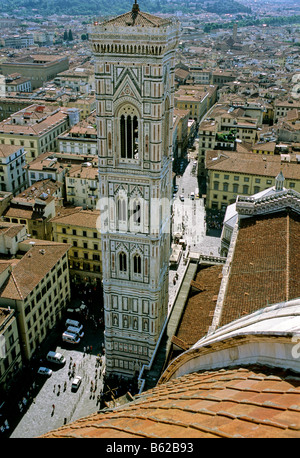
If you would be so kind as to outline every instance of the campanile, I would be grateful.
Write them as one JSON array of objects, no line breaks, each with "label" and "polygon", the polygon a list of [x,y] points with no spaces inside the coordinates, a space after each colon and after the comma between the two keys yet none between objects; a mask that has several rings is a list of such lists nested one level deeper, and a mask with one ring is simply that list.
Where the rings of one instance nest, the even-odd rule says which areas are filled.
[{"label": "campanile", "polygon": [[106,370],[108,375],[119,374],[132,377],[144,364],[148,364],[156,346],[168,310],[168,284],[170,245],[170,210],[172,191],[172,136],[174,89],[174,57],[179,38],[180,27],[178,22],[141,12],[138,4],[134,3],[131,11],[101,23],[94,23],[90,36],[95,62],[98,143],[101,222],[101,238],[103,258],[103,280],[105,323]]}]

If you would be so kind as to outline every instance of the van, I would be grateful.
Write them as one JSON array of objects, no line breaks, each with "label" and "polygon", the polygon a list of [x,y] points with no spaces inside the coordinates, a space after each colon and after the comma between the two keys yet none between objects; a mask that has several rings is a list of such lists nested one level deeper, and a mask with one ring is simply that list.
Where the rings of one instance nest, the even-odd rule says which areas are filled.
[{"label": "van", "polygon": [[78,335],[65,331],[62,335],[62,340],[66,342],[74,344],[78,344],[80,341],[80,337],[79,339]]},{"label": "van", "polygon": [[71,326],[78,328],[79,328],[80,332],[83,328],[83,325],[82,325],[77,321],[71,319],[67,319],[65,325],[66,327]]},{"label": "van", "polygon": [[52,362],[56,364],[61,364],[61,365],[65,364],[66,360],[64,356],[60,353],[52,351],[49,351],[46,357],[46,359],[50,362]]},{"label": "van", "polygon": [[82,338],[84,336],[84,332],[79,330],[81,329],[80,328],[72,326],[68,326],[67,331],[67,332],[72,333],[76,335],[78,335],[78,337]]}]

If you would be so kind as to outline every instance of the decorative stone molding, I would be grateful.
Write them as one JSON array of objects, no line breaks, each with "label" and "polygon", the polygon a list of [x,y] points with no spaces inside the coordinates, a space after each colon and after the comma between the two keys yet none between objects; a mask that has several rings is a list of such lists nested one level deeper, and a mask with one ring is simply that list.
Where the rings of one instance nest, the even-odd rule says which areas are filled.
[{"label": "decorative stone molding", "polygon": [[291,208],[298,213],[300,213],[300,194],[297,192],[290,189],[283,191],[277,192],[271,195],[260,198],[242,196],[238,196],[236,202],[236,209],[239,215],[245,215],[250,216],[272,212],[280,211],[287,208]]}]

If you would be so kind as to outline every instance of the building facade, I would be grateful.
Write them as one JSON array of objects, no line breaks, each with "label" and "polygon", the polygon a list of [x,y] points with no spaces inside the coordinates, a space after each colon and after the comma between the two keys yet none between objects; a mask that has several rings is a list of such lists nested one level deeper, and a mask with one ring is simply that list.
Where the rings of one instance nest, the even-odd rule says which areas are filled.
[{"label": "building facade", "polygon": [[59,57],[56,55],[33,55],[5,61],[1,65],[1,71],[3,75],[8,75],[14,73],[19,73],[24,77],[28,77],[30,78],[33,90],[42,86],[48,81],[54,79],[57,74],[68,69],[69,67],[69,61],[67,56]]},{"label": "building facade", "polygon": [[85,209],[96,209],[99,195],[99,186],[98,182],[99,178],[98,167],[98,162],[96,157],[92,157],[91,160],[78,165],[72,165],[65,175],[66,201],[71,204],[77,206],[81,206]]},{"label": "building facade", "polygon": [[0,187],[1,191],[6,191],[11,192],[16,195],[27,187],[27,178],[26,173],[24,170],[26,152],[23,147],[12,145],[4,144],[0,144]]},{"label": "building facade", "polygon": [[106,371],[108,375],[119,374],[131,377],[145,364],[149,363],[167,315],[168,303],[168,269],[170,250],[170,207],[172,188],[172,134],[174,95],[174,55],[178,42],[180,29],[179,23],[141,12],[136,2],[130,12],[93,27],[90,36],[95,60],[100,196],[100,204],[102,208],[101,217],[101,231],[103,262],[103,278],[105,325]]},{"label": "building facade", "polygon": [[7,75],[5,79],[5,93],[9,93],[14,92],[12,93],[21,92],[31,92],[32,90],[30,78],[23,78],[20,74],[16,73],[17,74]]},{"label": "building facade", "polygon": [[65,153],[85,155],[92,155],[97,156],[97,132],[96,127],[85,121],[81,121],[81,122],[73,126],[69,131],[58,137],[58,148],[61,153]]},{"label": "building facade", "polygon": [[61,243],[66,243],[72,245],[68,253],[71,281],[79,284],[81,283],[100,284],[102,279],[102,266],[101,243],[97,229],[97,221],[100,215],[99,210],[84,210],[80,207],[76,207],[70,209],[60,208],[55,217],[51,220],[52,228],[52,236],[54,241]]},{"label": "building facade", "polygon": [[17,261],[11,258],[5,262],[9,267],[0,277],[1,286],[0,301],[0,307],[9,307],[15,310],[18,323],[19,337],[22,350],[22,357],[30,359],[43,341],[49,335],[49,331],[59,322],[70,300],[70,284],[67,252],[71,245],[37,240],[27,239],[19,242],[19,252],[22,257]]},{"label": "building facade", "polygon": [[[22,359],[19,338],[16,315],[14,310],[0,306],[0,392],[1,394],[7,390],[16,377],[22,367]],[[2,266],[4,271],[10,268],[6,265]]]},{"label": "building facade", "polygon": [[57,151],[57,137],[66,131],[72,125],[73,113],[67,108],[63,108],[56,106],[51,106],[34,104],[13,114],[8,118],[0,123],[0,144],[6,144],[23,146],[26,151],[26,162],[29,162],[44,152],[53,151]]},{"label": "building facade", "polygon": [[207,185],[206,206],[208,209],[221,210],[225,210],[228,205],[234,203],[238,195],[249,196],[256,194],[274,185],[276,177],[281,170],[285,178],[286,187],[299,192],[300,190],[299,169],[299,165],[295,157],[288,162],[282,160],[281,155],[262,155],[254,153],[239,153],[235,151],[216,151],[207,151],[206,156]]}]

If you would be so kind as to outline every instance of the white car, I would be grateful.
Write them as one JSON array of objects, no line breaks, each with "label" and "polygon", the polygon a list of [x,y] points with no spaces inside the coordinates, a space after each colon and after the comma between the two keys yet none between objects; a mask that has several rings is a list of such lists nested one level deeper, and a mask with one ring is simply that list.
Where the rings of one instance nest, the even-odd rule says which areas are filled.
[{"label": "white car", "polygon": [[72,326],[70,326],[68,327],[66,332],[71,333],[77,335],[80,339],[84,337],[84,333],[80,328]]},{"label": "white car", "polygon": [[73,380],[72,382],[71,389],[73,390],[77,390],[79,387],[82,381],[82,377],[77,375]]},{"label": "white car", "polygon": [[180,196],[180,200],[183,201],[184,201],[184,196],[182,193]]},{"label": "white car", "polygon": [[48,368],[44,367],[40,367],[38,370],[38,374],[50,376],[52,375],[52,370]]}]

